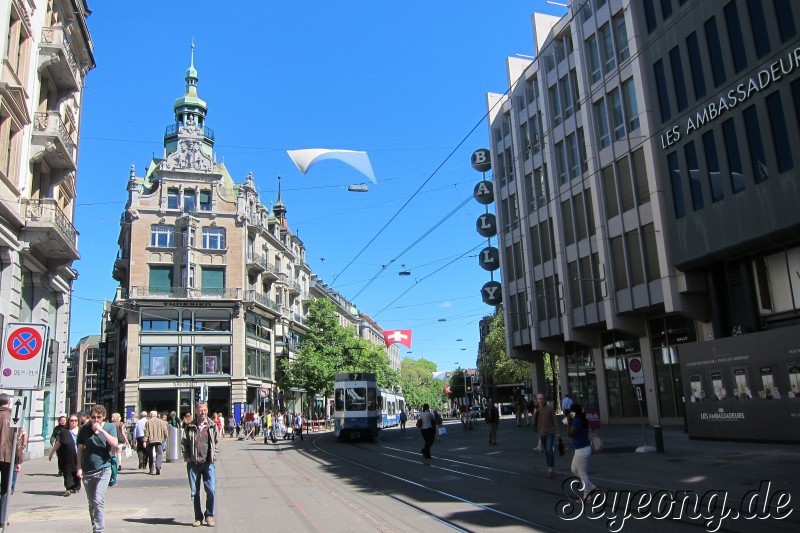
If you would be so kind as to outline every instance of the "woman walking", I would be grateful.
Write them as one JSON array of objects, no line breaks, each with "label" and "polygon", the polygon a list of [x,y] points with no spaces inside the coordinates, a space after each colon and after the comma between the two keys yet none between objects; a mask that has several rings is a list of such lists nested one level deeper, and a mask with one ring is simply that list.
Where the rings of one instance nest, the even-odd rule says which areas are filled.
[{"label": "woman walking", "polygon": [[116,449],[116,456],[119,471],[122,471],[122,465],[123,445],[129,446],[124,425],[121,419],[121,415],[118,413],[113,413],[111,419],[112,424],[116,427],[119,444]]},{"label": "woman walking", "polygon": [[589,501],[590,497],[599,489],[591,482],[588,476],[588,463],[592,450],[589,435],[589,427],[588,422],[580,404],[573,403],[569,412],[570,424],[568,434],[573,440],[574,455],[571,467],[572,472],[582,480],[583,498],[585,501]]},{"label": "woman walking", "polygon": [[114,449],[118,444],[115,425],[105,422],[106,410],[103,405],[94,405],[91,410],[90,417],[90,423],[86,424],[79,429],[77,438],[78,454],[77,461],[78,465],[77,476],[82,479],[88,500],[90,516],[92,521],[93,533],[102,533],[104,529],[104,501],[111,475],[111,459]]},{"label": "woman walking", "polygon": [[48,460],[52,460],[53,454],[57,455],[57,460],[60,471],[64,479],[65,492],[63,496],[67,497],[80,491],[80,480],[76,473],[77,469],[77,450],[78,418],[76,414],[71,414],[68,418],[67,426],[54,433],[55,438]]}]

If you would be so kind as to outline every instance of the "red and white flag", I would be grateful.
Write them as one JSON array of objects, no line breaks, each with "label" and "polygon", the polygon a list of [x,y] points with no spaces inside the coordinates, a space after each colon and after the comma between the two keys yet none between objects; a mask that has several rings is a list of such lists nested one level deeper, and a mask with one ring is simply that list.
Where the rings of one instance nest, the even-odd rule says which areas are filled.
[{"label": "red and white flag", "polygon": [[404,345],[411,350],[412,330],[408,329],[404,330],[384,330],[384,337],[385,343],[387,347],[395,343],[399,343]]}]

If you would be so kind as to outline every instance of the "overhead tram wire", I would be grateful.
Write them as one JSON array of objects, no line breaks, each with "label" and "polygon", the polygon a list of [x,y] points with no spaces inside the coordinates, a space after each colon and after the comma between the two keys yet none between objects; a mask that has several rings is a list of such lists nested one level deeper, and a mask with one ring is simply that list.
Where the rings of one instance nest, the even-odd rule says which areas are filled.
[{"label": "overhead tram wire", "polygon": [[352,298],[354,300],[370,286],[375,279],[379,276],[381,272],[385,270],[387,266],[393,264],[431,233],[445,222],[449,218],[466,205],[472,199],[468,197],[464,201],[442,218],[412,243],[382,267]]},{"label": "overhead tram wire", "polygon": [[396,298],[389,303],[372,316],[375,318],[410,291],[420,283],[425,280],[438,273],[442,270],[448,267],[471,252],[472,252],[484,245],[483,240],[482,242],[444,265],[418,280],[415,280],[414,284],[403,292]]}]

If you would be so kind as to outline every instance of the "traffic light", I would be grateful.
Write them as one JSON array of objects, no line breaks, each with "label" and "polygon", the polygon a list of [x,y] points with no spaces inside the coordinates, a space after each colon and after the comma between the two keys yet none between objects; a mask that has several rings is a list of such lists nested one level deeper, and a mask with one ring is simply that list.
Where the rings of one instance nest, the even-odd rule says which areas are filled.
[{"label": "traffic light", "polygon": [[473,381],[471,376],[466,376],[465,379],[465,390],[467,394],[472,394],[473,390]]}]

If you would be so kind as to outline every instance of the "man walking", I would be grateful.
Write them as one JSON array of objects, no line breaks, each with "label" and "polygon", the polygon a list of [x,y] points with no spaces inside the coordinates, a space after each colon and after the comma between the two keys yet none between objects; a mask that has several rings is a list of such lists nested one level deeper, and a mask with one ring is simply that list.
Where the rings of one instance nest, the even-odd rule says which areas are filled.
[{"label": "man walking", "polygon": [[144,439],[146,444],[147,461],[149,469],[149,475],[154,473],[153,467],[155,462],[155,474],[160,476],[163,459],[163,443],[168,439],[168,429],[167,422],[157,416],[158,414],[156,410],[150,412],[150,417],[145,426],[145,435]]},{"label": "man walking", "polygon": [[139,461],[138,469],[142,469],[146,468],[147,458],[145,443],[145,428],[147,421],[147,412],[143,410],[140,414],[140,418],[136,423],[134,429],[134,435],[137,445],[137,453]]},{"label": "man walking", "polygon": [[562,409],[564,417],[568,417],[571,408],[573,404],[573,400],[568,392],[564,397],[562,401]]},{"label": "man walking", "polygon": [[[207,525],[213,527],[215,523],[214,516],[215,494],[215,463],[219,450],[219,435],[216,425],[208,419],[208,404],[200,401],[196,406],[196,420],[185,428],[182,442],[183,456],[186,462],[191,494],[194,506],[194,518],[193,527],[200,527],[204,519]],[[201,479],[206,493],[206,508],[204,513],[200,500],[200,487]]]},{"label": "man walking", "polygon": [[419,414],[419,419],[417,423],[420,428],[422,436],[424,440],[424,446],[421,452],[424,458],[428,459],[432,458],[430,451],[435,438],[435,415],[430,411],[429,404],[423,404],[423,412]]},{"label": "man walking", "polygon": [[497,445],[496,439],[498,426],[500,418],[498,409],[492,400],[489,400],[485,414],[485,418],[489,431],[489,441],[490,445]]},{"label": "man walking", "polygon": [[541,444],[544,449],[548,468],[546,477],[555,477],[554,462],[554,448],[555,440],[558,434],[558,427],[554,408],[546,403],[544,395],[540,393],[537,396],[538,407],[535,417],[538,421],[537,428]]}]

